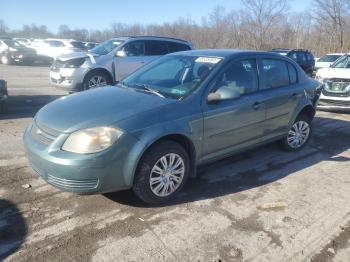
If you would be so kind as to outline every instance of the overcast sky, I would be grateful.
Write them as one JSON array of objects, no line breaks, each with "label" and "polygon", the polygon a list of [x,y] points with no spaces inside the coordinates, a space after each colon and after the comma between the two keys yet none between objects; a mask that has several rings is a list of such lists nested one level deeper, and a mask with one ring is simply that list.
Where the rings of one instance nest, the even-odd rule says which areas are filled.
[{"label": "overcast sky", "polygon": [[[220,5],[224,7],[228,10],[233,9],[239,9],[242,3],[238,0],[135,0],[51,0],[0,0],[0,19],[4,20],[11,29],[20,29],[23,24],[29,24],[34,23],[38,25],[46,25],[51,32],[56,32],[59,25],[66,24],[71,28],[103,29],[108,27],[114,22],[147,24],[169,22],[173,21],[180,17],[188,17],[196,21],[200,21],[202,17],[208,14],[215,6]],[[291,11],[305,11],[310,5],[311,0],[290,0]]]}]

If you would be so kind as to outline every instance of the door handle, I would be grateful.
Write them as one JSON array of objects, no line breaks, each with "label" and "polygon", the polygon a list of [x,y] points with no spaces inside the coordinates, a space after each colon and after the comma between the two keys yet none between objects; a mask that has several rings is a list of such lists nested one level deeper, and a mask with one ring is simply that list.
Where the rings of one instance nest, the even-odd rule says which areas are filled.
[{"label": "door handle", "polygon": [[253,106],[252,106],[254,110],[258,110],[260,107],[260,105],[261,103],[257,101],[255,102],[254,102]]}]

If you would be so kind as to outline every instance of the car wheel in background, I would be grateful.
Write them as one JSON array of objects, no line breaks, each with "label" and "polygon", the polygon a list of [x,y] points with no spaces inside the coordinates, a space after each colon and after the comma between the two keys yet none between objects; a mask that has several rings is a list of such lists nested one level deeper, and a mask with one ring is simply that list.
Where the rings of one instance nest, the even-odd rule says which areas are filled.
[{"label": "car wheel in background", "polygon": [[153,146],[145,152],[139,163],[135,176],[133,189],[136,195],[145,202],[152,205],[158,205],[166,202],[176,195],[182,188],[188,179],[190,167],[190,163],[188,154],[184,148],[176,142],[170,141],[164,141]]},{"label": "car wheel in background", "polygon": [[9,65],[13,63],[12,59],[10,58],[6,55],[1,55],[1,58],[0,59],[2,64]]},{"label": "car wheel in background", "polygon": [[83,83],[83,90],[86,90],[95,88],[112,84],[112,81],[110,77],[107,73],[100,71],[95,71],[88,73],[85,77]]},{"label": "car wheel in background", "polygon": [[312,132],[311,122],[312,118],[304,114],[300,114],[297,118],[288,132],[287,136],[282,140],[282,146],[288,151],[295,151],[299,150],[305,146],[309,140]]}]

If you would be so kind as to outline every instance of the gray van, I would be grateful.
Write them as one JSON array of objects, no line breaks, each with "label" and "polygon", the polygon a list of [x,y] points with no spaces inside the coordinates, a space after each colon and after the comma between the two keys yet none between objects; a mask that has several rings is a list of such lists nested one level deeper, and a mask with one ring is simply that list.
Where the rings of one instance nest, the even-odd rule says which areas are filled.
[{"label": "gray van", "polygon": [[193,48],[190,42],[179,39],[163,37],[149,36],[138,36],[136,37],[120,37],[111,39],[100,44],[88,52],[79,52],[60,56],[55,60],[50,69],[50,83],[59,88],[71,92],[81,91],[101,86],[112,84],[127,76],[143,65],[163,55],[174,52],[190,50]]}]

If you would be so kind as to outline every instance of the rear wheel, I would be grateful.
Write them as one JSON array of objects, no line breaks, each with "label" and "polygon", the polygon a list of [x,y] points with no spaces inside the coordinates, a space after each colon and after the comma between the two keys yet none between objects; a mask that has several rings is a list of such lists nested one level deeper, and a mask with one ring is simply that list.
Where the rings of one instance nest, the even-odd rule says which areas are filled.
[{"label": "rear wheel", "polygon": [[190,168],[189,165],[189,156],[182,146],[175,142],[171,141],[165,141],[154,146],[147,151],[140,161],[135,177],[133,189],[136,195],[145,202],[149,204],[154,205],[165,203],[173,197],[180,191],[187,180]]},{"label": "rear wheel", "polygon": [[86,90],[95,88],[112,84],[112,81],[110,77],[107,73],[100,71],[96,71],[94,72],[88,73],[84,79],[83,85],[83,89]]},{"label": "rear wheel", "polygon": [[309,140],[312,131],[311,124],[312,118],[304,114],[301,115],[297,117],[297,118],[288,132],[287,136],[282,140],[282,144],[284,148],[285,149],[289,151],[295,151],[299,150],[304,147]]}]

